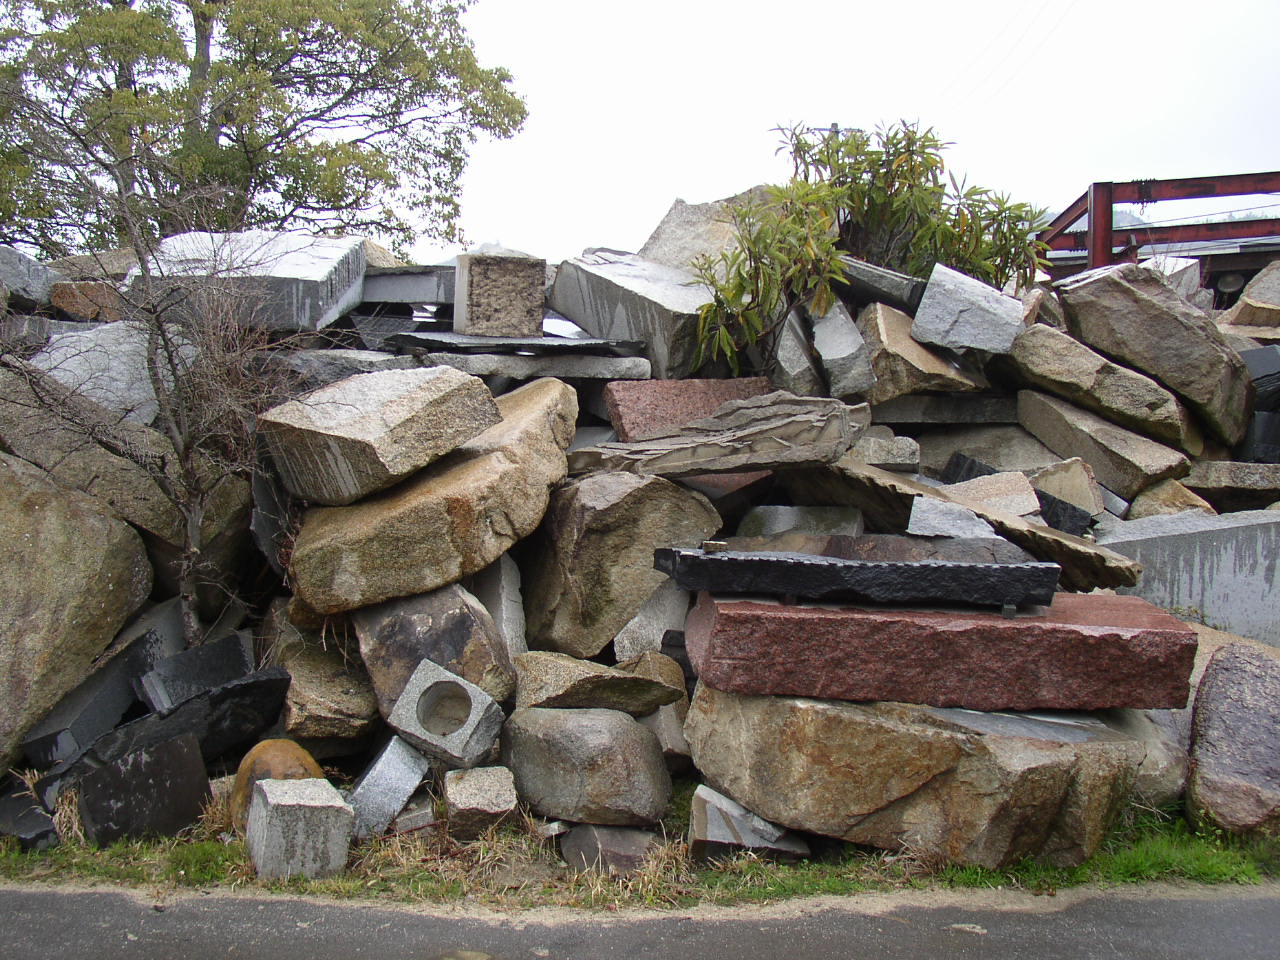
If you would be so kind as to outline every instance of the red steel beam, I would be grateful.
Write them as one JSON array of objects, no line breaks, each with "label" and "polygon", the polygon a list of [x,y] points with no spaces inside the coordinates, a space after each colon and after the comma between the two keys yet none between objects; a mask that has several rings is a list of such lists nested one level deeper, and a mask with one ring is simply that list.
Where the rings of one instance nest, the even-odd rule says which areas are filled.
[{"label": "red steel beam", "polygon": [[[1111,235],[1111,248],[1135,244],[1142,245],[1254,238],[1280,236],[1280,219],[1255,219],[1174,225],[1113,229]],[[1083,231],[1064,233],[1048,242],[1052,250],[1088,250],[1089,236]]]},{"label": "red steel beam", "polygon": [[1038,238],[1044,242],[1048,243],[1060,236],[1077,221],[1088,212],[1088,192],[1082,194],[1066,208],[1045,228],[1038,233]]},{"label": "red steel beam", "polygon": [[1144,180],[1113,184],[1113,203],[1141,203],[1168,200],[1234,196],[1280,192],[1280,171],[1174,179]]},{"label": "red steel beam", "polygon": [[1088,267],[1093,268],[1107,266],[1113,262],[1113,184],[1109,182],[1096,182],[1090,185],[1088,192],[1088,214],[1089,218],[1087,233]]}]

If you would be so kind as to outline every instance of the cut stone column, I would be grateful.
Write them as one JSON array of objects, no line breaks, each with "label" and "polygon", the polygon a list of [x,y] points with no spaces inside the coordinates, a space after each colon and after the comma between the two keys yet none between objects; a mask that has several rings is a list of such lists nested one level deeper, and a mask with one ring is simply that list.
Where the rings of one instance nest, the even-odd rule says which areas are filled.
[{"label": "cut stone column", "polygon": [[456,839],[473,839],[513,814],[518,802],[513,776],[506,767],[496,766],[449,771],[445,774],[442,789],[445,802],[449,833]]},{"label": "cut stone column", "polygon": [[509,253],[497,255],[478,253],[459,254],[457,260],[453,328],[458,333],[482,336],[542,336],[546,278],[546,260]]},{"label": "cut stone column", "polygon": [[246,846],[258,876],[264,879],[281,879],[293,876],[322,877],[340,873],[345,868],[355,817],[354,812],[328,780],[262,780],[255,785],[246,834]]}]

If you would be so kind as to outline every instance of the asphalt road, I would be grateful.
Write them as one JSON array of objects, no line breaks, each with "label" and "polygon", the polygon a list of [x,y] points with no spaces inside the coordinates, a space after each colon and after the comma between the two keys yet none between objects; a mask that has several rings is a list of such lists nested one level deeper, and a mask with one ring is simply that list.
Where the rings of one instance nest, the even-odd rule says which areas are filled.
[{"label": "asphalt road", "polygon": [[793,902],[765,908],[702,909],[677,913],[610,914],[548,910],[500,915],[272,897],[190,893],[158,903],[134,892],[0,885],[0,955],[9,958],[165,958],[169,960],[240,957],[282,960],[373,958],[384,960],[610,960],[922,960],[1059,960],[1276,960],[1280,955],[1280,884],[1255,887],[1209,888],[1155,887],[1064,891],[1055,898],[1006,893],[905,893]]}]

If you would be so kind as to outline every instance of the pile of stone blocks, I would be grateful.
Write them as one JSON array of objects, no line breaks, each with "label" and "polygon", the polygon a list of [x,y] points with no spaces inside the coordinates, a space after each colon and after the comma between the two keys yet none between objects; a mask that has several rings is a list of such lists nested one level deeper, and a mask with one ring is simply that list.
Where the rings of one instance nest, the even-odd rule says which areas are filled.
[{"label": "pile of stone blocks", "polygon": [[[153,542],[175,543],[174,522],[141,478],[112,461],[34,438],[0,402],[0,463],[9,477],[0,518],[19,546],[4,599],[23,672],[0,711],[5,764],[22,752],[42,773],[33,803],[0,796],[0,827],[31,847],[56,842],[48,815],[62,790],[77,788],[91,837],[177,832],[198,816],[210,776],[239,764],[235,791],[252,860],[264,878],[341,871],[351,848],[390,832],[443,832],[464,842],[531,815],[572,867],[633,874],[660,844],[676,777],[696,778],[688,846],[702,860],[744,851],[789,861],[840,840],[957,863],[1003,866],[1025,856],[1071,865],[1090,857],[1124,803],[1178,800],[1194,755],[1204,770],[1187,795],[1196,815],[1247,833],[1268,817],[1232,818],[1232,776],[1249,766],[1264,797],[1280,791],[1259,759],[1231,752],[1237,705],[1272,683],[1271,664],[1235,650],[1210,663],[1196,618],[1278,645],[1265,599],[1274,593],[1280,469],[1272,455],[1278,348],[1235,349],[1242,334],[1268,325],[1272,279],[1261,278],[1231,317],[1211,318],[1165,270],[1127,263],[1010,295],[941,265],[919,279],[848,259],[838,305],[817,317],[800,308],[781,328],[776,366],[749,378],[695,366],[697,314],[709,295],[689,271],[689,257],[730,241],[707,210],[682,206],[639,255],[596,249],[550,270],[537,257],[482,248],[447,266],[370,266],[366,243],[265,234],[189,235],[165,243],[151,273],[178,288],[191,276],[216,276],[254,306],[245,321],[313,335],[305,350],[281,346],[273,360],[299,376],[297,397],[261,416],[262,466],[219,513],[220,531],[253,540],[290,590],[186,646],[167,591]],[[28,263],[15,271],[10,302],[38,317],[13,328],[33,355],[52,356],[86,336],[128,387],[127,318],[138,275],[72,290]],[[52,544],[59,568],[104,585],[88,602],[41,574]],[[100,396],[152,443],[144,398]],[[332,757],[361,775],[339,792],[317,763]],[[171,804],[128,803],[163,793]]]}]

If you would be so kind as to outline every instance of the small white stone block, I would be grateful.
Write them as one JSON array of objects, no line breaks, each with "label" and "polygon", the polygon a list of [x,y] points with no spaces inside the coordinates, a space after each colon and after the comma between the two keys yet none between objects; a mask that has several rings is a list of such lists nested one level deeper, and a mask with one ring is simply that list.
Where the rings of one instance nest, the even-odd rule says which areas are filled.
[{"label": "small white stone block", "polygon": [[285,878],[293,876],[318,877],[336,874],[345,867],[355,819],[354,811],[329,781],[320,779],[268,780],[256,782],[250,808],[246,833],[248,850],[258,876],[266,879]]}]

